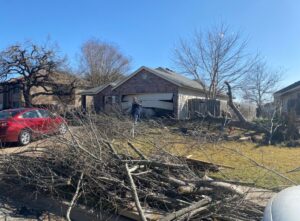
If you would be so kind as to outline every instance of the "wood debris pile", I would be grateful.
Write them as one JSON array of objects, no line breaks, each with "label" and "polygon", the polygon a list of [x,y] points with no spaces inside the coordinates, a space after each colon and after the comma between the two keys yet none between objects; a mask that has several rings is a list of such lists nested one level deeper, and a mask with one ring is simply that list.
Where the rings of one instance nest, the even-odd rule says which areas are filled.
[{"label": "wood debris pile", "polygon": [[82,132],[65,137],[53,138],[53,142],[46,147],[41,148],[37,147],[29,148],[21,153],[10,154],[2,158],[2,166],[7,176],[7,182],[17,182],[41,192],[51,195],[70,202],[70,209],[76,204],[83,205],[95,211],[104,211],[116,213],[138,220],[215,220],[261,220],[263,209],[245,200],[243,195],[229,184],[211,180],[205,175],[208,170],[219,171],[219,166],[190,159],[177,157],[164,151],[159,151],[155,154],[146,155],[131,143],[126,144],[131,151],[125,151],[121,152],[113,142],[103,138],[105,136],[95,129],[92,124],[84,129],[90,131],[81,137]]}]

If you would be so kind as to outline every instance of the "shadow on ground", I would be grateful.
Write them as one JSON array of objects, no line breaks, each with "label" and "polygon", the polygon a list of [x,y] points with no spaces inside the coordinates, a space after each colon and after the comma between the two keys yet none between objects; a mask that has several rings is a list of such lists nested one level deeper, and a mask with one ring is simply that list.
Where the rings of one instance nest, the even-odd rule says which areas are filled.
[{"label": "shadow on ground", "polygon": [[[42,196],[24,189],[13,184],[8,184],[2,181],[0,185],[0,220],[13,221],[37,221],[41,220],[46,221],[50,220],[53,221],[65,221],[64,217],[66,213],[68,206],[67,202],[62,202],[48,197]],[[100,215],[100,213],[97,215],[89,213],[88,211],[82,208],[78,207],[74,207],[72,211],[71,216],[72,221],[83,221],[81,220],[98,221],[110,220],[119,221],[128,221],[128,219],[122,217],[118,217],[113,215]]]}]

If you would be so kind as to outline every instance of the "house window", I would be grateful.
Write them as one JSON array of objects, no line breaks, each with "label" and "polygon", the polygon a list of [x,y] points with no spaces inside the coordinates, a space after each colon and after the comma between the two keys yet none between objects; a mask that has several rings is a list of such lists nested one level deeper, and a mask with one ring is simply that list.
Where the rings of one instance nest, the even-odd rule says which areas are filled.
[{"label": "house window", "polygon": [[114,104],[118,102],[119,97],[117,96],[106,96],[105,99],[105,103]]},{"label": "house window", "polygon": [[112,102],[112,97],[110,96],[105,96],[105,104],[113,103]]}]

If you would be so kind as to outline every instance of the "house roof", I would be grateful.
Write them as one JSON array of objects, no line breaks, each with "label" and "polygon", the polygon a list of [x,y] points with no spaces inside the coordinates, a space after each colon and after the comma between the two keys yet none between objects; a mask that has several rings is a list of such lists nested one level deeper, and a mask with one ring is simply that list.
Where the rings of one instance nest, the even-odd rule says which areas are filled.
[{"label": "house roof", "polygon": [[282,94],[297,88],[300,87],[300,81],[298,81],[294,83],[278,91],[273,94],[277,95]]},{"label": "house roof", "polygon": [[[169,69],[160,67],[154,69],[144,66],[142,66],[137,70],[127,77],[125,78],[112,83],[101,85],[97,87],[86,90],[80,92],[81,95],[95,95],[99,93],[109,86],[112,86],[112,90],[114,90],[139,73],[143,70],[145,70],[159,77],[168,81],[173,84],[177,85],[178,87],[190,89],[199,91],[200,92],[204,92],[204,88],[201,83],[195,80],[190,79],[179,74]],[[227,98],[227,95],[223,94],[219,94],[218,97],[221,98]]]},{"label": "house roof", "polygon": [[162,75],[167,79],[177,82],[181,87],[185,87],[192,88],[198,90],[202,90],[204,89],[202,85],[202,84],[195,80],[190,79],[169,69],[167,69],[159,67],[160,68],[156,68],[155,71]]},{"label": "house roof", "polygon": [[79,94],[84,95],[95,95],[99,93],[109,86],[110,86],[114,87],[116,84],[114,81],[113,83],[109,83],[93,88],[86,90],[80,92]]},{"label": "house roof", "polygon": [[[71,84],[69,83],[75,82],[76,86],[76,87],[85,88],[89,87],[89,83],[87,81],[76,76],[66,72],[54,72],[46,76],[45,74],[45,79],[41,79],[45,82],[44,83],[50,84],[57,83],[64,85]],[[16,76],[18,77],[14,77],[2,82],[0,82],[0,85],[11,84],[17,84],[23,81],[25,77],[21,76]]]},{"label": "house roof", "polygon": [[165,69],[161,67],[154,69],[143,66],[137,70],[126,78],[121,81],[115,85],[113,89],[114,89],[120,86],[127,81],[139,73],[143,70],[149,71],[150,73],[154,74],[159,77],[164,79],[180,87],[192,89],[199,90],[203,91],[204,89],[202,85],[198,82],[194,80],[187,78],[179,74],[168,69]]},{"label": "house roof", "polygon": [[180,87],[188,88],[203,91],[203,89],[202,85],[198,82],[185,77],[168,69],[165,69],[161,67],[154,69],[143,66],[137,70],[127,77],[119,81],[107,84],[101,85],[97,87],[82,91],[80,94],[83,95],[94,95],[99,93],[109,86],[112,86],[113,88],[114,89],[118,87],[139,73],[143,70],[149,71],[149,72],[154,74],[159,77],[164,79]]}]

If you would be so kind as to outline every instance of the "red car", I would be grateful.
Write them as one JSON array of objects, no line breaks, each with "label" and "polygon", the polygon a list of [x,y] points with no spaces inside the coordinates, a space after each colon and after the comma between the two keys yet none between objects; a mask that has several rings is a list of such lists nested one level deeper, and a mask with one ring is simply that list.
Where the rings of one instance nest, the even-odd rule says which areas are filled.
[{"label": "red car", "polygon": [[54,114],[45,109],[35,108],[20,108],[16,109],[11,109],[0,111],[0,141],[5,143],[6,142],[18,142],[22,145],[26,145],[30,143],[33,138],[44,135],[48,135],[58,133],[63,134],[67,132],[67,126],[65,120],[61,117]]}]

